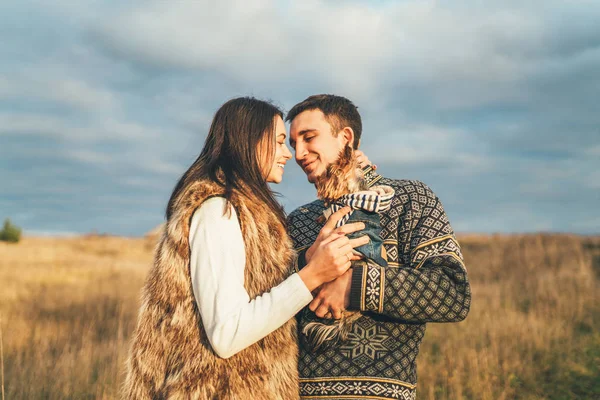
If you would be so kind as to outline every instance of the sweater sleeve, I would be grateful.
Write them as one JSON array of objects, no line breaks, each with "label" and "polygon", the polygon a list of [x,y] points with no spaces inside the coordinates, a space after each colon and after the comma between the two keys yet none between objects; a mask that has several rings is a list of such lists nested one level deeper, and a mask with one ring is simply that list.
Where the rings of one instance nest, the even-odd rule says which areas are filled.
[{"label": "sweater sleeve", "polygon": [[441,203],[435,194],[425,185],[420,182],[413,182],[415,196],[410,204],[411,212],[402,225],[408,239],[407,243],[399,243],[398,250],[406,264],[396,267],[383,268],[373,264],[353,268],[351,291],[350,308],[365,311],[369,311],[407,322],[415,323],[460,321],[466,317],[470,309],[471,294],[467,273],[459,246]]},{"label": "sweater sleeve", "polygon": [[190,263],[193,292],[198,305],[202,321],[209,340],[216,354],[223,358],[228,358],[258,341],[284,324],[312,300],[312,295],[297,273],[293,274],[279,285],[251,300],[244,286],[244,271],[246,267],[245,249],[241,230],[235,210],[231,207],[231,213],[223,215],[226,203],[223,197],[215,197],[206,201],[195,212],[192,218],[189,237],[191,254]]}]

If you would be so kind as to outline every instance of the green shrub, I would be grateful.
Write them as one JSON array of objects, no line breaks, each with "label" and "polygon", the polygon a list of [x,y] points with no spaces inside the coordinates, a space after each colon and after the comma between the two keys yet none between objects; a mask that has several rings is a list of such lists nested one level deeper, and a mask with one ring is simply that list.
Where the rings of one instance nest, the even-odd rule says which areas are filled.
[{"label": "green shrub", "polygon": [[6,219],[4,223],[3,228],[0,232],[0,241],[15,242],[13,243],[19,242],[21,235],[21,229],[15,225],[12,224],[9,219]]}]

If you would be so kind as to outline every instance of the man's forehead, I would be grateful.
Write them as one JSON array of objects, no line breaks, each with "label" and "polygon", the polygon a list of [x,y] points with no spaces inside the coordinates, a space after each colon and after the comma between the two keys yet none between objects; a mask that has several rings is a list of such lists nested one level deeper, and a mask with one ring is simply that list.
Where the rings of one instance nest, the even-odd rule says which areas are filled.
[{"label": "man's forehead", "polygon": [[305,133],[308,131],[317,131],[321,130],[328,129],[329,123],[320,110],[308,110],[303,112],[294,118],[291,122],[290,126],[292,134],[297,135]]},{"label": "man's forehead", "polygon": [[324,115],[322,111],[318,109],[313,109],[309,110],[306,110],[297,115],[293,120],[291,124],[300,124],[312,122],[320,122],[325,121]]}]

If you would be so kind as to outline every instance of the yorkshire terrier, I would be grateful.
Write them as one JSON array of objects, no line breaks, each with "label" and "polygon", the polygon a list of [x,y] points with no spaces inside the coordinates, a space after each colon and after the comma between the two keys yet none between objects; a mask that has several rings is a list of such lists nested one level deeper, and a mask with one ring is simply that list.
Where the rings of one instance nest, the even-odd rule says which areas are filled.
[{"label": "yorkshire terrier", "polygon": [[[368,234],[372,241],[376,241],[380,244],[375,246],[364,245],[355,249],[353,254],[361,256],[361,260],[353,261],[353,265],[360,263],[364,265],[371,263],[381,266],[387,267],[387,258],[379,236],[381,229],[378,214],[372,211],[382,211],[388,208],[394,193],[393,189],[388,186],[369,188],[351,147],[347,145],[337,161],[328,167],[315,183],[318,198],[324,201],[326,209],[317,221],[322,224],[336,210],[346,205],[350,205],[353,210],[350,215],[343,218],[338,224],[339,227],[347,222],[363,221],[366,226],[365,230],[357,232],[354,236]],[[326,320],[320,319],[312,314],[307,314],[311,321],[302,330],[302,338],[306,346],[314,351],[325,351],[335,347],[347,340],[353,324],[361,315],[360,311],[352,312],[344,311],[340,320]],[[364,196],[368,196],[366,203],[375,204],[371,209],[364,208]],[[363,197],[358,200],[354,198],[361,193]],[[386,193],[383,197],[377,196]],[[383,208],[380,203],[385,203]]]},{"label": "yorkshire terrier", "polygon": [[[318,198],[324,201],[326,207],[328,207],[345,194],[352,193],[368,189],[362,170],[359,165],[354,154],[352,147],[346,146],[335,163],[331,164],[315,183]],[[325,222],[325,217],[324,215],[319,218],[321,222]]]}]

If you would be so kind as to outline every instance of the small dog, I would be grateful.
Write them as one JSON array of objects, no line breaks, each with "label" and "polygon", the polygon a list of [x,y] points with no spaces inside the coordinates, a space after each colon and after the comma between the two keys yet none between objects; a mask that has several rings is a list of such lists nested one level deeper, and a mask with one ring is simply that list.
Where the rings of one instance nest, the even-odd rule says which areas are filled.
[{"label": "small dog", "polygon": [[[324,174],[318,178],[315,184],[317,191],[317,197],[324,201],[327,208],[317,221],[323,223],[335,210],[340,208],[344,205],[350,205],[358,213],[362,211],[360,207],[355,207],[354,202],[343,196],[359,192],[370,193],[369,188],[364,178],[363,173],[354,156],[354,150],[347,145],[341,153],[337,162],[329,166]],[[353,323],[362,315],[359,311],[353,312],[344,311],[340,320],[333,321],[320,319],[316,320],[312,315],[311,320],[302,330],[302,338],[306,346],[314,351],[324,351],[330,349],[347,340]],[[381,256],[367,257],[359,251],[355,250],[355,254],[362,256],[362,260],[352,263],[374,263],[378,265],[387,266],[385,251],[381,245]],[[386,201],[390,204],[394,189],[390,187],[386,187]],[[344,224],[349,220],[350,214],[339,222],[338,227]],[[390,207],[382,208],[378,202],[374,209],[381,211]]]},{"label": "small dog", "polygon": [[369,190],[363,175],[362,171],[355,157],[352,147],[346,146],[340,155],[337,162],[329,166],[325,172],[317,180],[315,184],[318,198],[324,201],[326,208],[345,194],[357,192],[363,190]]}]

